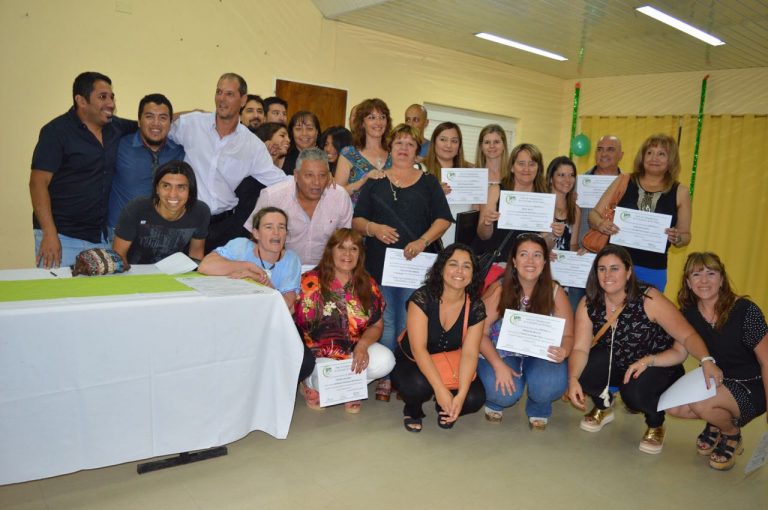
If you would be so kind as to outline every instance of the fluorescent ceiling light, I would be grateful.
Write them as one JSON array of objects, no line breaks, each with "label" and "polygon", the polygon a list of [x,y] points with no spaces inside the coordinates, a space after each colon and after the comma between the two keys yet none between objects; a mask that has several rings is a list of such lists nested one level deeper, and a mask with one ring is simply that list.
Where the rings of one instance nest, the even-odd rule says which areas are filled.
[{"label": "fluorescent ceiling light", "polygon": [[645,6],[635,9],[644,14],[670,26],[711,45],[716,46],[723,45],[726,43],[721,40],[686,23],[664,13],[650,6]]},{"label": "fluorescent ceiling light", "polygon": [[568,59],[560,55],[537,48],[488,33],[481,32],[474,34],[476,37],[507,46],[532,53],[552,59],[560,61],[566,61]]}]

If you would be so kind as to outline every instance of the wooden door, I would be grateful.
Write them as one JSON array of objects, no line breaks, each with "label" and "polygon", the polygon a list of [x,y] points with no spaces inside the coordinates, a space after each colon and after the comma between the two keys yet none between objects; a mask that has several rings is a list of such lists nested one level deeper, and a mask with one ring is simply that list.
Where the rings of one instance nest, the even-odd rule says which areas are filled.
[{"label": "wooden door", "polygon": [[346,122],[346,114],[347,90],[332,88],[285,80],[276,79],[276,95],[288,101],[288,120],[295,112],[304,110],[313,112],[319,119],[322,131],[332,126],[344,126]]}]

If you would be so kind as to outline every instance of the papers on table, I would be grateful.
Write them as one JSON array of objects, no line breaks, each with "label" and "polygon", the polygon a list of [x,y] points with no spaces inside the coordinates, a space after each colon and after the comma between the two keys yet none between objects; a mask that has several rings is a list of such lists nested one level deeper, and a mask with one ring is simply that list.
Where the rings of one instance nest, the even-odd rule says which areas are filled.
[{"label": "papers on table", "polygon": [[552,276],[556,280],[563,286],[572,287],[585,288],[587,279],[596,255],[597,254],[587,253],[580,255],[574,251],[552,250],[556,257],[554,262],[551,263]]},{"label": "papers on table", "polygon": [[501,191],[499,206],[500,217],[498,221],[498,229],[504,229],[543,232],[550,232],[554,217],[556,195],[548,193]]},{"label": "papers on table", "polygon": [[182,274],[194,271],[197,267],[197,263],[190,258],[185,253],[177,252],[155,263],[155,267],[164,273],[169,275]]},{"label": "papers on table", "polygon": [[409,261],[404,257],[403,250],[399,249],[387,248],[386,251],[381,284],[385,286],[416,289],[422,285],[426,273],[433,264],[438,255],[431,253],[421,253]]},{"label": "papers on table", "polygon": [[766,463],[768,456],[768,432],[765,432],[756,447],[754,452],[745,468],[745,474],[749,474],[756,470]]},{"label": "papers on table", "polygon": [[61,278],[72,278],[71,270],[68,266],[50,269],[38,268],[0,270],[0,281],[27,280],[35,280]]},{"label": "papers on table", "polygon": [[671,226],[672,215],[662,214],[617,207],[615,211],[614,223],[620,229],[619,233],[612,235],[609,243],[660,253],[665,253],[668,237],[664,231]]},{"label": "papers on table", "polygon": [[316,366],[318,377],[318,391],[320,395],[320,406],[324,407],[368,398],[367,381],[367,368],[357,375],[351,369],[353,360],[351,358],[346,360],[329,360],[317,361]]},{"label": "papers on table", "polygon": [[276,291],[267,287],[261,285],[251,280],[241,279],[234,279],[223,276],[208,276],[204,277],[184,277],[176,278],[176,280],[206,296],[213,297],[237,295],[250,294],[265,294]]},{"label": "papers on table", "polygon": [[486,204],[488,193],[488,168],[443,168],[441,171],[442,182],[446,183],[451,187],[451,191],[446,197],[448,204],[453,205],[459,205]]},{"label": "papers on table", "polygon": [[606,190],[610,185],[618,176],[614,175],[579,175],[577,178],[577,206],[584,208],[594,208]]},{"label": "papers on table", "polygon": [[716,392],[716,385],[714,380],[711,380],[710,388],[707,390],[702,368],[699,367],[687,373],[666,390],[660,397],[657,407],[657,411],[665,410],[677,406],[701,401],[715,396]]},{"label": "papers on table", "polygon": [[561,345],[565,323],[565,319],[561,318],[507,309],[504,316],[496,347],[501,350],[532,356],[551,361],[547,354],[548,347]]}]

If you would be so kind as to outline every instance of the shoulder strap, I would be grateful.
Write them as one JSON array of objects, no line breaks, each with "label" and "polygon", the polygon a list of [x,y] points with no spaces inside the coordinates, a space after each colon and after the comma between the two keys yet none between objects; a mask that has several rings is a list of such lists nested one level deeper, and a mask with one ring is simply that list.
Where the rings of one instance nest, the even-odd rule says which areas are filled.
[{"label": "shoulder strap", "polygon": [[463,345],[468,327],[468,318],[470,305],[470,301],[468,296],[466,296],[465,299],[464,317],[462,333],[462,345]]},{"label": "shoulder strap", "polygon": [[592,346],[594,346],[610,326],[617,318],[623,310],[626,305],[622,305],[621,307],[616,310],[606,322],[598,331],[594,336],[592,342]]}]

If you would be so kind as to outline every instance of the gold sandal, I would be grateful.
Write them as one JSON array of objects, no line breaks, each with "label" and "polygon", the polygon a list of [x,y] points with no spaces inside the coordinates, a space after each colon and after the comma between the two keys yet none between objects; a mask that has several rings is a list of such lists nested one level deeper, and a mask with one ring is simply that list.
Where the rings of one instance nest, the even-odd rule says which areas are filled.
[{"label": "gold sandal", "polygon": [[529,428],[533,431],[545,431],[548,423],[548,419],[546,418],[533,417],[529,417]]},{"label": "gold sandal", "polygon": [[663,426],[658,427],[648,427],[639,445],[639,450],[645,453],[654,454],[659,454],[662,450],[665,437],[665,430]]},{"label": "gold sandal", "polygon": [[584,416],[580,423],[580,429],[590,432],[599,432],[606,425],[614,420],[613,410],[610,408],[600,410],[595,406],[591,411]]},{"label": "gold sandal", "polygon": [[485,416],[486,420],[492,423],[501,423],[503,418],[503,412],[494,410],[486,406],[485,409]]}]

